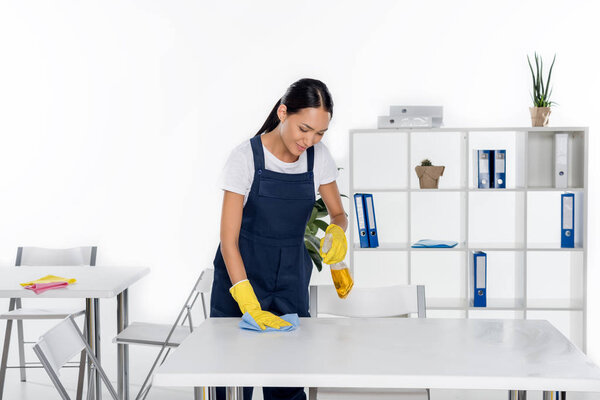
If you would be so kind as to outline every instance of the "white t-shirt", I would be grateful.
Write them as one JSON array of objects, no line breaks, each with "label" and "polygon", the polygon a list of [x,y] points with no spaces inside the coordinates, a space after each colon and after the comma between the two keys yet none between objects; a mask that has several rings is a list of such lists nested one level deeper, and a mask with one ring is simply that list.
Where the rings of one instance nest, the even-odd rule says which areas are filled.
[{"label": "white t-shirt", "polygon": [[[220,181],[220,188],[229,191],[244,195],[244,204],[245,206],[253,181],[255,168],[251,144],[249,139],[248,139],[233,149],[221,174]],[[319,142],[314,146],[314,164],[313,168],[314,176],[315,195],[317,195],[319,186],[323,184],[327,184],[336,180],[338,176],[337,166],[325,144]],[[263,144],[263,149],[265,161],[265,169],[281,173],[294,174],[307,172],[307,151],[304,151],[296,162],[291,163],[283,162],[267,150]]]}]

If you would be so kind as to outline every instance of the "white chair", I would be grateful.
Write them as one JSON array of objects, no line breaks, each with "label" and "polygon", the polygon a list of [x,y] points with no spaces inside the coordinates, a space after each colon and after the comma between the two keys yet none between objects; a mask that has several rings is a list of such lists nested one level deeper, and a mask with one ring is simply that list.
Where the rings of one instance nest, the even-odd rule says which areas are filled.
[{"label": "white chair", "polygon": [[[33,347],[34,351],[59,393],[62,399],[67,400],[71,400],[59,377],[59,370],[71,359],[79,353],[87,354],[87,356],[94,367],[100,375],[110,394],[114,400],[119,400],[117,393],[107,377],[99,362],[94,355],[74,320],[74,316],[69,316],[57,325],[41,336],[39,341]],[[90,384],[88,395],[88,399],[93,388]]]},{"label": "white chair", "polygon": [[[175,321],[173,324],[162,324],[138,322],[133,322],[116,336],[112,341],[118,344],[124,344],[128,345],[135,344],[160,346],[160,350],[137,395],[136,400],[145,399],[148,394],[151,387],[151,381],[152,375],[156,367],[164,361],[172,348],[178,347],[187,336],[192,332],[194,328],[191,312],[199,296],[201,300],[204,319],[208,318],[206,307],[206,302],[205,295],[210,293],[212,286],[214,275],[214,269],[205,269],[200,275]],[[202,393],[195,389],[194,392],[194,398],[198,400],[202,398]]]},{"label": "white chair", "polygon": [[[21,381],[26,382],[26,369],[32,363],[26,363],[24,352],[24,344],[30,344],[35,343],[23,341],[23,320],[63,319],[71,315],[76,316],[85,314],[85,308],[80,306],[67,308],[47,307],[23,308],[21,298],[10,298],[8,312],[0,314],[0,319],[7,320],[0,372],[0,400],[2,399],[6,372],[7,368],[19,368]],[[93,246],[64,249],[52,249],[36,247],[18,247],[15,267],[40,266],[95,266],[97,247]],[[17,321],[18,348],[19,352],[19,366],[13,367],[7,365],[8,356],[13,320]],[[81,399],[83,380],[81,373],[77,399]],[[79,365],[80,370],[84,368],[85,358],[83,353]],[[49,267],[49,273],[53,272]]]},{"label": "white chair", "polygon": [[[347,299],[339,299],[334,286],[310,286],[310,308],[311,316],[316,317],[320,314],[327,314],[333,316],[360,318],[391,317],[404,317],[414,313],[420,318],[426,318],[425,286],[419,285],[399,285],[393,286],[372,288],[360,287],[354,287]],[[366,389],[344,388],[309,388],[309,400],[333,400],[348,399],[355,400],[386,399],[409,400],[429,400],[429,389]]]}]

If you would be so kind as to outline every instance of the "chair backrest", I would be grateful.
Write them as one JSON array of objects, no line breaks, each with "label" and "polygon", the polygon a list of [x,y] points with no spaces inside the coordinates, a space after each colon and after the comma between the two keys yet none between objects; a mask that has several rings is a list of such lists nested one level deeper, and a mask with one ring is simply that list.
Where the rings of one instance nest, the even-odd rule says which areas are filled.
[{"label": "chair backrest", "polygon": [[196,302],[198,297],[201,297],[204,319],[207,319],[208,315],[206,307],[206,302],[205,295],[211,292],[214,276],[214,269],[204,269],[201,273],[178,315],[162,345],[160,350],[151,368],[135,399],[145,399],[151,387],[150,381],[154,371],[158,365],[160,359],[167,348],[167,346],[177,326],[187,324],[191,333],[194,328],[192,320],[192,315],[191,311]]},{"label": "chair backrest", "polygon": [[72,316],[66,318],[41,336],[39,340],[32,348],[63,399],[70,399],[67,393],[59,378],[59,370],[70,360],[81,351],[85,351],[88,357],[100,375],[111,395],[113,399],[118,400],[117,394],[101,366],[88,345]]},{"label": "chair backrest", "polygon": [[15,265],[18,266],[58,266],[62,265],[67,266],[94,266],[96,262],[97,246],[86,246],[64,249],[57,249],[37,247],[19,247],[17,253]]},{"label": "chair backrest", "polygon": [[85,347],[85,343],[82,337],[78,333],[78,328],[74,326],[70,318],[66,318],[58,324],[53,327],[41,336],[35,346],[41,350],[45,356],[49,367],[58,375],[60,375],[59,370],[62,367],[77,354],[81,352]]},{"label": "chair backrest", "polygon": [[196,284],[195,289],[197,292],[207,294],[211,292],[214,276],[214,269],[205,269],[201,274]]},{"label": "chair backrest", "polygon": [[354,287],[346,299],[339,298],[335,289],[332,285],[311,286],[311,314],[316,317],[318,313],[349,317],[392,317],[415,313],[421,318],[426,318],[425,289],[424,285],[400,285],[380,287]]}]

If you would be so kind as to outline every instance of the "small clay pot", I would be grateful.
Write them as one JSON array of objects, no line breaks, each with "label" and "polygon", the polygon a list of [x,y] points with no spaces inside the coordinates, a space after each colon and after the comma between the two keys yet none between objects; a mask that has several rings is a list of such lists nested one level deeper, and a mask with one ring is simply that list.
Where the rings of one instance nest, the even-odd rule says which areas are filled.
[{"label": "small clay pot", "polygon": [[542,127],[547,126],[549,121],[549,117],[551,112],[551,107],[530,107],[529,110],[530,110],[532,125],[534,127]]},{"label": "small clay pot", "polygon": [[419,179],[420,187],[422,189],[434,188],[438,188],[438,184],[440,176],[442,176],[446,166],[416,166],[415,169],[417,175]]}]

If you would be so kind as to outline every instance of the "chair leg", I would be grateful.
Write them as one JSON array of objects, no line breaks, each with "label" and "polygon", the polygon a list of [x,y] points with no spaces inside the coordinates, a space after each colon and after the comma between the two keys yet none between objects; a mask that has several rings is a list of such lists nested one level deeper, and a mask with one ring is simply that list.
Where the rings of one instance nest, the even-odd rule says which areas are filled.
[{"label": "chair leg", "polygon": [[194,387],[194,400],[203,400],[203,388],[199,387]]},{"label": "chair leg", "polygon": [[23,320],[17,320],[17,335],[18,345],[20,373],[20,378],[21,382],[26,382],[26,369],[25,354],[24,347]]},{"label": "chair leg", "polygon": [[[87,359],[85,350],[83,350],[80,357],[80,365],[78,375],[78,383],[76,395],[76,400],[82,400],[83,394],[83,390],[85,374],[86,367],[87,363]],[[87,326],[86,319],[84,316],[83,325],[83,337],[87,339]]]},{"label": "chair leg", "polygon": [[[12,328],[12,320],[8,319],[6,323],[5,337],[4,342],[2,357],[0,367],[0,400],[2,400],[3,394],[3,390],[5,385],[5,381],[7,366],[8,354]],[[15,304],[15,299],[11,298],[9,304],[9,311],[13,311]]]},{"label": "chair leg", "polygon": [[[24,347],[24,339],[23,320],[17,320],[17,333],[18,343],[20,374],[20,378],[21,382],[26,382],[26,367]],[[21,298],[16,298],[16,309],[22,308]]]},{"label": "chair leg", "polygon": [[78,400],[82,400],[83,394],[84,378],[85,374],[86,360],[86,353],[84,349],[81,353],[80,359],[80,363],[78,375],[78,381],[76,399]]}]

